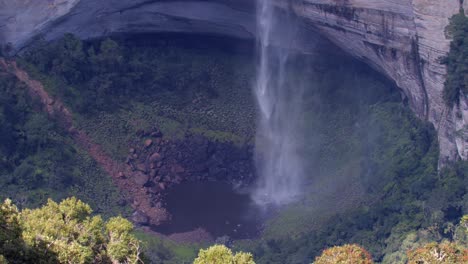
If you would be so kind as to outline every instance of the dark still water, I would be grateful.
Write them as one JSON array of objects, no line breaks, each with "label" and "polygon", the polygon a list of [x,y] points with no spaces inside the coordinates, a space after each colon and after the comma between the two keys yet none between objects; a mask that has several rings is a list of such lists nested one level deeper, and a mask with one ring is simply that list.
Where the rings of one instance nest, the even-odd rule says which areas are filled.
[{"label": "dark still water", "polygon": [[191,182],[178,185],[169,190],[165,198],[165,206],[172,215],[172,221],[154,228],[154,230],[167,235],[191,231],[197,228],[202,228],[209,232],[214,238],[227,235],[233,239],[251,238],[257,236],[260,232],[264,217],[261,211],[253,204],[249,194],[236,191],[228,184],[217,182]]}]

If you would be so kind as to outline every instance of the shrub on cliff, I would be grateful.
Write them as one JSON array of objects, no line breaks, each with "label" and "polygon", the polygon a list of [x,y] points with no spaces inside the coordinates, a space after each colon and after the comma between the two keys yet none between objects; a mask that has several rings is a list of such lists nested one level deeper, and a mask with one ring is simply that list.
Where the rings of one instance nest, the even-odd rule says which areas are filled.
[{"label": "shrub on cliff", "polygon": [[131,233],[133,226],[129,221],[119,217],[111,218],[108,222],[104,222],[100,216],[92,216],[90,206],[75,198],[69,198],[59,203],[49,200],[45,206],[37,209],[26,209],[20,212],[8,199],[0,206],[0,251],[9,263],[22,263],[26,262],[33,263],[141,263],[140,245],[138,240]]},{"label": "shrub on cliff", "polygon": [[450,46],[450,51],[446,58],[444,58],[442,62],[447,65],[447,76],[443,93],[443,97],[448,106],[452,106],[459,103],[459,98],[462,93],[466,96],[468,93],[468,19],[462,10],[460,13],[452,17],[446,31],[449,37],[453,39]]},{"label": "shrub on cliff", "polygon": [[201,249],[196,260],[195,258],[194,264],[255,264],[253,257],[250,253],[239,252],[235,254],[228,248],[223,245],[215,245],[205,250]]}]

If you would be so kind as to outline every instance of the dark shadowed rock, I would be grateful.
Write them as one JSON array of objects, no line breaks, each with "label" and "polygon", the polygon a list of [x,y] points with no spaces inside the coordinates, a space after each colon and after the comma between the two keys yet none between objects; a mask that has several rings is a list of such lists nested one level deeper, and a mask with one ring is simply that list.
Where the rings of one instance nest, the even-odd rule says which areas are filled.
[{"label": "dark shadowed rock", "polygon": [[152,137],[158,138],[162,137],[162,133],[158,130],[158,131],[153,132],[149,135]]}]

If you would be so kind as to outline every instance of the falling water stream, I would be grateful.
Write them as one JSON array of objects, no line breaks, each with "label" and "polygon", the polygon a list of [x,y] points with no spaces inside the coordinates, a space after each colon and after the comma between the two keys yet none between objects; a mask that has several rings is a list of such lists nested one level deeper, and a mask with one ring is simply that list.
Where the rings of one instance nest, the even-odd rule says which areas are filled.
[{"label": "falling water stream", "polygon": [[257,11],[259,58],[255,91],[259,109],[259,117],[256,142],[256,163],[259,176],[258,185],[253,194],[253,198],[258,204],[281,205],[292,202],[300,196],[304,172],[302,159],[299,151],[303,136],[300,129],[302,108],[303,85],[293,78],[294,58],[292,51],[292,46],[296,37],[297,24],[292,13],[279,12],[274,5],[274,1],[268,0],[258,0]]}]

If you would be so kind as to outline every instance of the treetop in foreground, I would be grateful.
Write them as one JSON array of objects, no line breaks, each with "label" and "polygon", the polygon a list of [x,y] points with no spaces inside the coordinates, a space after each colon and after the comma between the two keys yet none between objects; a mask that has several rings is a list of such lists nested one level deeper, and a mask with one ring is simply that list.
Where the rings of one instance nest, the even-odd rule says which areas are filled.
[{"label": "treetop in foreground", "polygon": [[348,244],[341,246],[337,246],[327,249],[323,251],[322,255],[316,258],[314,264],[373,264],[372,258],[370,254],[366,250],[359,246],[354,244]]},{"label": "treetop in foreground", "polygon": [[228,248],[223,245],[215,245],[205,250],[201,249],[199,253],[193,264],[255,264],[253,257],[250,253],[239,252],[235,254]]},{"label": "treetop in foreground", "polygon": [[106,222],[99,216],[92,216],[92,210],[90,206],[73,197],[64,200],[60,203],[49,200],[47,204],[37,209],[26,209],[20,212],[8,199],[0,206],[0,251],[2,255],[0,262],[9,263],[122,263],[142,263],[140,242],[132,235],[133,226],[129,221],[121,217],[113,217]]},{"label": "treetop in foreground", "polygon": [[447,264],[464,263],[468,263],[468,249],[463,247],[458,244],[451,242],[444,242],[439,244],[435,243],[430,243],[422,247],[408,252],[408,264]]}]

